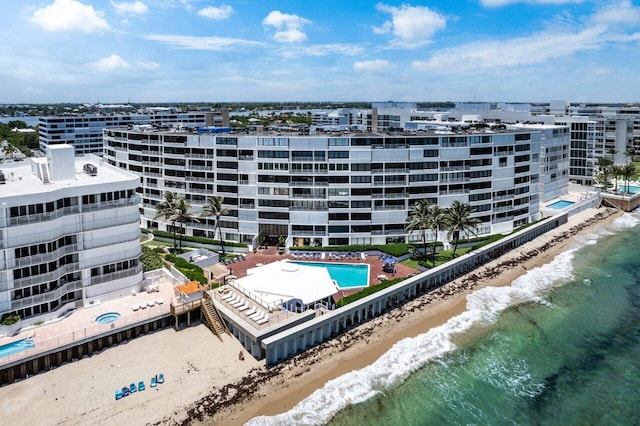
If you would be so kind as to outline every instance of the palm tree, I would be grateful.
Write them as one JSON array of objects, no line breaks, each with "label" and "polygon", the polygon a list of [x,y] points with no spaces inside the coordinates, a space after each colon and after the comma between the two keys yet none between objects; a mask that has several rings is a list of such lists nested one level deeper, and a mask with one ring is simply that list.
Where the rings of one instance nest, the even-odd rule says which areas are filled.
[{"label": "palm tree", "polygon": [[440,231],[448,226],[448,219],[446,213],[447,213],[446,209],[442,209],[437,205],[431,205],[429,209],[426,223],[427,227],[434,235],[432,251],[432,267],[435,267],[436,251],[437,244],[438,240],[438,236]]},{"label": "palm tree", "polygon": [[455,200],[447,210],[448,221],[447,226],[448,228],[447,239],[454,238],[454,245],[453,256],[455,257],[456,252],[461,233],[476,235],[476,227],[479,222],[479,220],[470,216],[474,210],[470,204],[459,202],[461,201]]},{"label": "palm tree", "polygon": [[635,149],[634,147],[630,147],[625,150],[625,157],[626,155],[629,162],[633,162],[636,154]]},{"label": "palm tree", "polygon": [[622,166],[616,165],[614,165],[610,167],[610,171],[611,175],[615,178],[615,183],[614,192],[617,192],[618,188],[618,184],[619,178],[622,174]]},{"label": "palm tree", "polygon": [[180,223],[181,230],[180,234],[179,243],[179,248],[182,249],[182,244],[184,232],[184,224],[187,222],[199,222],[199,220],[193,216],[190,203],[186,201],[184,197],[178,196],[176,200],[175,210],[176,212],[176,221]]},{"label": "palm tree", "polygon": [[222,251],[223,258],[225,256],[225,252],[223,240],[219,223],[221,216],[227,215],[229,213],[228,209],[224,208],[222,205],[223,198],[219,196],[212,197],[208,197],[203,209],[201,216],[204,217],[211,216],[215,216],[214,239],[216,231],[219,231],[220,235],[220,240]]},{"label": "palm tree", "polygon": [[621,175],[622,177],[625,181],[625,192],[629,193],[629,182],[632,177],[636,173],[635,166],[633,163],[629,163],[621,167]]},{"label": "palm tree", "polygon": [[405,228],[407,232],[413,232],[417,231],[421,236],[423,244],[423,252],[426,257],[426,249],[427,245],[426,240],[426,231],[428,228],[428,224],[427,220],[431,204],[426,198],[418,201],[412,205],[407,219],[407,223]]},{"label": "palm tree", "polygon": [[15,159],[15,155],[21,151],[14,145],[10,143],[6,142],[6,144],[2,149],[5,155],[9,156],[13,159]]},{"label": "palm tree", "polygon": [[173,234],[173,245],[175,250],[176,244],[176,231],[175,224],[179,217],[179,213],[177,209],[179,197],[176,193],[169,191],[165,192],[165,200],[155,205],[156,213],[154,219],[162,218],[171,222]]},{"label": "palm tree", "polygon": [[606,192],[609,183],[608,179],[611,173],[611,166],[613,165],[613,161],[609,159],[601,156],[598,160],[598,167],[599,173],[603,179],[602,185]]}]

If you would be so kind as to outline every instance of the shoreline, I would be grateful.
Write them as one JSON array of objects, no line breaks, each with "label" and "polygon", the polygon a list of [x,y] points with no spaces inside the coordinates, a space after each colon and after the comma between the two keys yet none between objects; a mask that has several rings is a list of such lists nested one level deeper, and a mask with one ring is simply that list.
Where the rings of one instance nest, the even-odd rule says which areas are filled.
[{"label": "shoreline", "polygon": [[[547,263],[575,241],[572,237],[609,223],[622,214],[615,209],[588,209],[570,218],[569,222],[445,285],[367,322],[271,368],[265,368],[265,361],[246,356],[240,361],[237,353],[243,350],[242,345],[230,335],[218,340],[202,323],[177,332],[172,329],[160,330],[103,350],[90,356],[0,388],[0,409],[7,423],[21,424],[32,423],[47,425],[100,425],[108,418],[110,423],[165,425],[192,425],[243,424],[256,416],[280,414],[290,409],[330,380],[372,364],[400,340],[422,334],[466,310],[466,296],[474,290],[488,286],[508,285],[527,270]],[[135,381],[144,380],[149,385],[148,378],[162,371],[166,383],[115,401],[114,390]]]},{"label": "shoreline", "polygon": [[[231,402],[212,394],[195,403],[186,411],[187,417],[176,423],[183,425],[193,424],[202,425],[241,425],[255,417],[276,415],[287,411],[329,381],[351,371],[361,369],[374,362],[400,340],[419,335],[445,323],[466,310],[466,296],[476,290],[489,286],[508,286],[517,278],[531,269],[544,265],[566,249],[573,241],[574,236],[592,231],[595,227],[609,224],[623,213],[613,209],[602,208],[587,210],[571,217],[567,223],[513,250],[477,269],[435,290],[368,322],[269,369],[266,374],[248,378],[249,386],[240,388]],[[203,406],[209,407],[217,406],[211,417]]]}]

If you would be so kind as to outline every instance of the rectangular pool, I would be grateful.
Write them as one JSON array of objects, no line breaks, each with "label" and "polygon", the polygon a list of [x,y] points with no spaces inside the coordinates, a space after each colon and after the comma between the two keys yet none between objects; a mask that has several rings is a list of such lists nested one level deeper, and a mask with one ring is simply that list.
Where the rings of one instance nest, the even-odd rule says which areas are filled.
[{"label": "rectangular pool", "polygon": [[369,265],[365,264],[347,264],[335,263],[313,262],[291,262],[306,266],[317,267],[321,267],[326,269],[333,280],[336,281],[340,289],[351,289],[368,286],[369,278]]},{"label": "rectangular pool", "polygon": [[572,201],[560,200],[546,206],[548,208],[558,209],[559,210],[564,209],[576,203]]},{"label": "rectangular pool", "polygon": [[640,186],[629,185],[627,188],[627,186],[620,186],[620,188],[619,189],[626,192],[628,187],[628,191],[628,192],[633,193],[640,191]]}]

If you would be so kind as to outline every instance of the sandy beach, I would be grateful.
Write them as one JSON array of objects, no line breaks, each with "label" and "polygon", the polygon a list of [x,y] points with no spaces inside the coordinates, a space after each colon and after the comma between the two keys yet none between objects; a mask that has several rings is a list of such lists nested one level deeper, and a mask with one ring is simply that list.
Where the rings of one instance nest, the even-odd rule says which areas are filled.
[{"label": "sandy beach", "polygon": [[[622,213],[601,208],[588,210],[570,218],[568,224],[556,229],[447,285],[270,369],[264,368],[264,361],[257,361],[246,354],[244,361],[237,359],[242,347],[232,336],[225,336],[222,343],[203,324],[176,332],[172,329],[160,331],[105,350],[90,357],[0,388],[0,409],[7,424],[69,425],[74,424],[242,424],[255,416],[277,414],[288,410],[329,380],[372,363],[399,340],[426,332],[465,310],[467,293],[483,287],[508,285],[527,270],[546,263],[571,245],[574,235],[591,232],[596,227],[610,222]],[[147,389],[117,401],[113,398],[115,389],[140,380],[146,381]],[[165,373],[166,382],[153,389],[149,388],[149,378],[159,372]]]}]

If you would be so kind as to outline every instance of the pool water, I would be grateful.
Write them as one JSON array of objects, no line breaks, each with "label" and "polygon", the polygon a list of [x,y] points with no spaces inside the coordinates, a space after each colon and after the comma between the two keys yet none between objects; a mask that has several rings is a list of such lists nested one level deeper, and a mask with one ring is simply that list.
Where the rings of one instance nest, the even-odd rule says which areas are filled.
[{"label": "pool water", "polygon": [[546,207],[560,210],[568,207],[574,204],[575,204],[575,202],[563,200],[560,200],[546,206]]},{"label": "pool water", "polygon": [[326,269],[333,280],[337,282],[340,289],[351,289],[359,287],[367,287],[369,279],[369,265],[363,264],[340,264],[317,262],[293,262],[304,266],[321,267]]},{"label": "pool water", "polygon": [[[629,185],[628,188],[628,192],[633,193],[640,191],[640,186]],[[627,186],[620,186],[619,189],[623,191],[627,192]]]},{"label": "pool water", "polygon": [[108,313],[102,314],[96,318],[95,322],[101,324],[105,324],[114,322],[119,319],[121,315],[119,313],[115,312],[110,312]]},{"label": "pool water", "polygon": [[5,357],[28,350],[35,347],[35,343],[34,343],[32,338],[28,338],[20,340],[4,345],[0,346],[0,358]]}]

